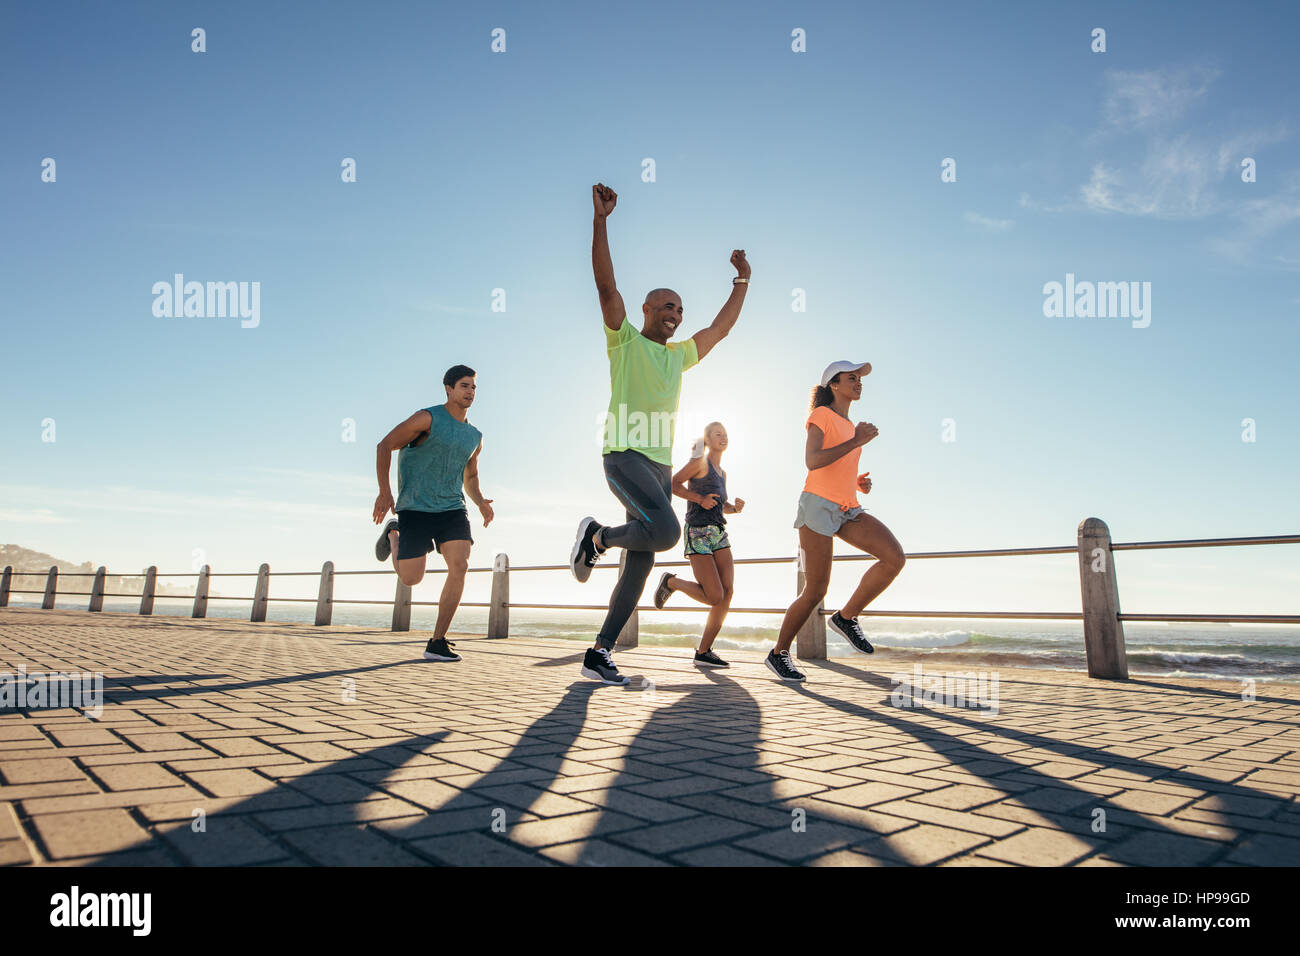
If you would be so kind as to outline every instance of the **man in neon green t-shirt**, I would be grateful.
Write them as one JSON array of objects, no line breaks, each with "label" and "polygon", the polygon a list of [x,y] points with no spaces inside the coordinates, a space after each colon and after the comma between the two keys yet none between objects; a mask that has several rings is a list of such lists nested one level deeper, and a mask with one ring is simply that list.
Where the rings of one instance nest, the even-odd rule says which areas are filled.
[{"label": "man in neon green t-shirt", "polygon": [[604,323],[611,378],[611,398],[606,418],[602,456],[608,485],[627,510],[627,524],[605,527],[589,516],[580,520],[569,563],[576,579],[586,582],[599,555],[612,546],[627,550],[626,562],[612,594],[608,612],[593,648],[587,650],[582,675],[611,684],[627,684],[628,678],[619,674],[611,656],[617,637],[636,606],[654,562],[654,553],[672,548],[682,533],[671,503],[672,446],[682,373],[700,360],[731,331],[739,316],[751,272],[743,250],[734,250],[729,259],[737,271],[730,296],[711,324],[683,343],[668,342],[682,322],[684,311],[679,295],[667,288],[651,290],[642,306],[643,326],[639,331],[628,320],[624,302],[616,286],[608,244],[606,220],[616,206],[617,194],[602,184],[593,185],[594,216],[592,262]]}]

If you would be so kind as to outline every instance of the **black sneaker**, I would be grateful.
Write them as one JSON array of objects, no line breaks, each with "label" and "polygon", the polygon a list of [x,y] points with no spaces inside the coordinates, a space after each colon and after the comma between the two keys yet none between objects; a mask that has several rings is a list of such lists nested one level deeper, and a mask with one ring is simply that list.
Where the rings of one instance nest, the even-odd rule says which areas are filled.
[{"label": "black sneaker", "polygon": [[729,664],[716,655],[712,650],[701,653],[697,652],[694,656],[694,663],[699,666],[715,667],[722,668],[729,667]]},{"label": "black sneaker", "polygon": [[445,662],[459,662],[462,658],[452,650],[454,643],[443,638],[435,640],[429,639],[424,652],[424,659]]},{"label": "black sneaker", "polygon": [[805,680],[805,676],[794,667],[788,650],[778,653],[773,649],[766,658],[765,665],[771,670],[782,680],[796,682],[801,682]]},{"label": "black sneaker", "polygon": [[580,582],[586,582],[599,556],[607,550],[596,545],[595,536],[602,527],[593,517],[587,516],[580,520],[570,558],[570,566],[575,579]]},{"label": "black sneaker", "polygon": [[620,674],[613,662],[611,652],[603,648],[589,648],[586,653],[581,671],[582,676],[601,681],[606,684],[625,685],[630,682],[630,678]]},{"label": "black sneaker", "polygon": [[377,559],[381,562],[387,562],[391,554],[391,544],[389,538],[389,531],[396,529],[399,525],[398,520],[394,518],[389,520],[385,525],[382,533],[375,547],[375,552]]},{"label": "black sneaker", "polygon": [[843,636],[860,652],[870,654],[874,652],[874,648],[867,639],[856,619],[845,619],[838,610],[829,619],[830,626],[837,632]]},{"label": "black sneaker", "polygon": [[665,605],[668,598],[672,592],[668,587],[668,581],[676,575],[669,572],[664,572],[655,591],[653,600],[654,606],[658,609],[662,609]]}]

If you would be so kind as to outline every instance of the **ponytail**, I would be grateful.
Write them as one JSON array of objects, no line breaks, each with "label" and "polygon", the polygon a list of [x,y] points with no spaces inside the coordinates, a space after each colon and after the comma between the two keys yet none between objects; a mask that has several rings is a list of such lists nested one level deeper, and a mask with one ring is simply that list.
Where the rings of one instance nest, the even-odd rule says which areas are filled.
[{"label": "ponytail", "polygon": [[829,386],[818,385],[813,387],[810,398],[809,413],[820,407],[832,405],[834,397],[832,391]]}]

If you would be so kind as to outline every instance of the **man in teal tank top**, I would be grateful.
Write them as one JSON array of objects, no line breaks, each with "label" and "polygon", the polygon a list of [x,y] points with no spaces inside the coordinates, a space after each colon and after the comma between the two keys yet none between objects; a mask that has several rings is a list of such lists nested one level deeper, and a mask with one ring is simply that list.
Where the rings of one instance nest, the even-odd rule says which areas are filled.
[{"label": "man in teal tank top", "polygon": [[[424,408],[390,431],[377,447],[378,496],[374,505],[373,522],[380,523],[391,509],[398,517],[387,522],[374,551],[381,562],[391,559],[401,581],[411,587],[423,580],[428,552],[436,549],[446,562],[447,575],[438,604],[438,614],[434,632],[425,649],[424,659],[449,662],[460,661],[445,636],[461,599],[472,539],[463,490],[478,507],[486,528],[493,518],[492,500],[484,498],[479,487],[478,464],[482,433],[468,422],[467,413],[476,393],[475,371],[460,364],[448,370],[443,379],[447,403]],[[388,483],[393,450],[398,450],[398,495],[395,503]]]}]

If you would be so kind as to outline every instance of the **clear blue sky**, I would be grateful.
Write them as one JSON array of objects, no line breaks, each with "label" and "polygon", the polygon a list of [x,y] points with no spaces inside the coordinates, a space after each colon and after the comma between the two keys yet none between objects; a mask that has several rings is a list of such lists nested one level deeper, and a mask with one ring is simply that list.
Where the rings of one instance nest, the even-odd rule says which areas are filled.
[{"label": "clear blue sky", "polygon": [[[729,425],[731,490],[750,505],[732,524],[737,556],[791,553],[808,389],[830,360],[870,360],[875,367],[854,414],[881,429],[861,459],[876,484],[866,503],[911,551],[1072,543],[1081,518],[1102,516],[1118,541],[1296,532],[1300,436],[1295,364],[1300,348],[1300,124],[1294,42],[1300,13],[1290,4],[652,4],[136,4],[8,6],[0,17],[0,255],[4,413],[0,420],[0,540],[132,572],[150,563],[186,571],[197,548],[216,569],[373,567],[374,443],[413,410],[443,401],[441,372],[461,361],[480,371],[472,421],[486,434],[481,479],[499,517],[477,540],[474,565],[507,550],[515,563],[561,561],[578,516],[618,517],[600,468],[596,423],[608,400],[606,356],[589,260],[592,182],[605,181],[621,194],[609,231],[618,283],[634,313],[648,288],[669,284],[684,296],[687,336],[711,319],[729,292],[731,248],[747,249],[754,283],[735,333],[684,380],[677,460],[705,421]],[[1125,610],[1300,611],[1300,549],[1289,547],[1122,557]],[[1070,558],[1050,563],[913,562],[878,607],[1077,608],[1078,585]],[[152,286],[180,271],[188,280],[261,282],[261,325],[242,329],[237,319],[154,317]],[[1070,272],[1081,280],[1151,282],[1151,322],[1043,316],[1043,286]],[[1257,182],[1241,182],[1240,159],[1257,160]],[[207,53],[191,53],[192,28],[206,29]],[[358,182],[340,182],[343,158],[356,159]],[[1106,53],[1090,52],[1092,28],[1106,29]],[[807,53],[791,52],[793,28],[807,30]],[[506,289],[507,312],[490,311],[492,289]],[[956,159],[957,182],[939,181],[944,158]],[[57,161],[57,183],[40,181],[44,158]],[[807,312],[792,312],[792,289],[806,289]],[[506,53],[489,49],[495,27],[506,29]],[[1256,420],[1257,441],[1242,442],[1242,419]],[[644,158],[655,159],[657,181],[640,181]],[[356,420],[356,442],[341,441],[343,419]],[[941,441],[943,419],[956,420],[956,442]],[[45,418],[55,419],[56,442],[41,441]]]}]

